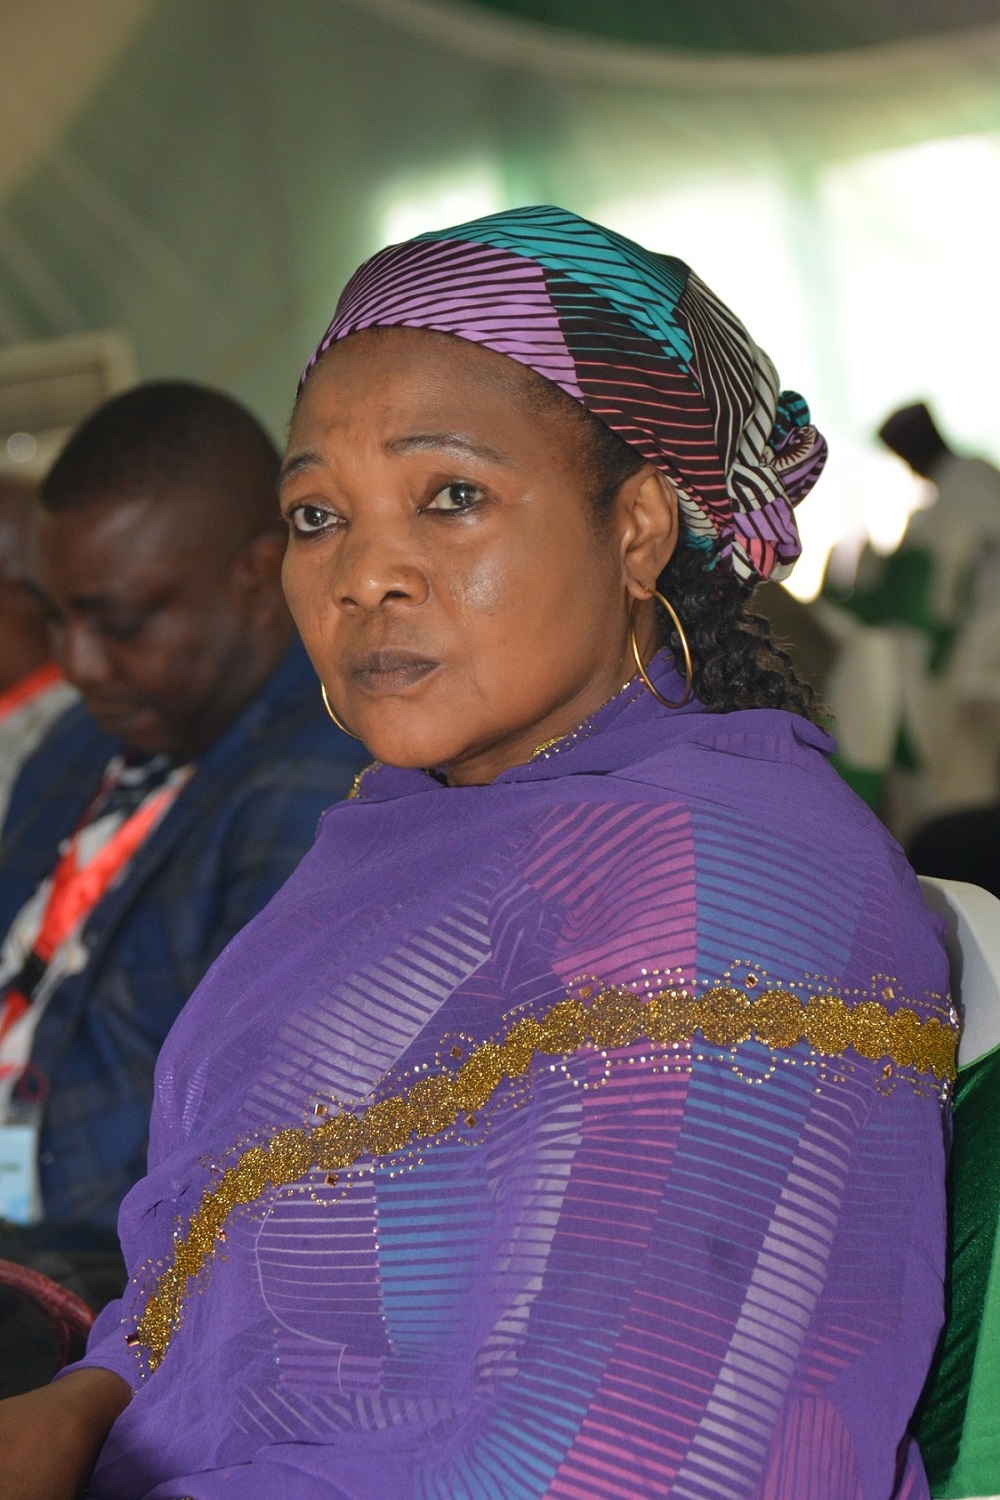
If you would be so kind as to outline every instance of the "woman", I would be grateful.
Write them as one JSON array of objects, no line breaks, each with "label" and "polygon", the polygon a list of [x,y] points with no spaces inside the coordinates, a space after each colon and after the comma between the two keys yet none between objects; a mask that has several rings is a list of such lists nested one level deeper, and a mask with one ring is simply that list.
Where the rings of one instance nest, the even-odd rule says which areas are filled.
[{"label": "woman", "polygon": [[747,607],[753,582],[788,570],[799,549],[792,509],[820,472],[824,443],[743,328],[688,269],[559,210],[529,208],[384,250],[353,278],[301,385],[283,474],[287,594],[333,713],[378,756],[279,896],[225,951],[176,1026],[160,1059],[148,1175],[125,1202],[120,1227],[133,1284],[96,1325],[86,1359],[59,1383],[6,1407],[9,1473],[20,1497],[70,1495],[100,1448],[90,1492],[103,1500],[352,1497],[795,1496],[795,1500],[926,1495],[922,1466],[906,1431],[941,1321],[943,1109],[955,1051],[944,954],[901,853],[825,763],[832,742],[808,720],[810,700]]}]

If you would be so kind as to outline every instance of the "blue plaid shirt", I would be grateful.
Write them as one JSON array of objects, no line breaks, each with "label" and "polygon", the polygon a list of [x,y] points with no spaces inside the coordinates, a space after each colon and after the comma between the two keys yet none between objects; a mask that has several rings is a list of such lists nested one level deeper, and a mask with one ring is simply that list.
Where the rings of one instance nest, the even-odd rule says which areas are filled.
[{"label": "blue plaid shirt", "polygon": [[[365,758],[362,748],[335,728],[322,708],[316,676],[297,643],[251,704],[200,759],[196,773],[132,861],[123,878],[95,907],[82,932],[90,957],[84,970],[63,980],[49,1001],[34,1036],[31,1071],[45,1095],[40,1144],[41,1185],[46,1218],[113,1230],[121,1198],[143,1173],[155,1063],[164,1038],[183,1005],[221,949],[271,899],[312,843],[320,813],[348,791]],[[55,866],[60,842],[72,831],[94,797],[109,759],[122,747],[99,730],[81,704],[65,713],[24,767],[15,786],[0,846],[0,935],[6,932],[25,901]]]}]

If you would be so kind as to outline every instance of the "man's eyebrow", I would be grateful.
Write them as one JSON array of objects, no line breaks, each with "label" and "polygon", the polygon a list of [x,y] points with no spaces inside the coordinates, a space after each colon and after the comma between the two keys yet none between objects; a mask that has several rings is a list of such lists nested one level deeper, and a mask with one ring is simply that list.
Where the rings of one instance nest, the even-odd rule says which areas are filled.
[{"label": "man's eyebrow", "polygon": [[306,472],[324,465],[324,460],[319,452],[312,450],[305,450],[289,456],[282,464],[278,478],[278,484],[279,488],[289,479],[302,472]]},{"label": "man's eyebrow", "polygon": [[74,595],[67,598],[63,609],[51,605],[47,606],[47,612],[53,621],[63,620],[69,616],[100,622],[124,618],[128,620],[145,620],[152,617],[162,605],[158,602],[142,602],[119,598],[106,594]]},{"label": "man's eyebrow", "polygon": [[[122,602],[106,594],[96,595],[75,595],[67,600],[67,606],[78,613],[87,614],[104,613],[123,607]],[[24,579],[25,585],[46,614],[55,619],[61,617],[63,611],[34,579]]]},{"label": "man's eyebrow", "polygon": [[469,456],[508,467],[515,467],[514,461],[508,456],[486,444],[460,433],[441,432],[413,434],[391,440],[385,446],[388,452],[404,454],[426,452],[442,449],[457,451]]},{"label": "man's eyebrow", "polygon": [[143,592],[137,597],[132,593],[118,594],[106,591],[101,593],[70,595],[66,602],[67,608],[80,614],[89,615],[141,615],[150,614],[167,604],[177,595],[176,585],[162,587],[151,594]]}]

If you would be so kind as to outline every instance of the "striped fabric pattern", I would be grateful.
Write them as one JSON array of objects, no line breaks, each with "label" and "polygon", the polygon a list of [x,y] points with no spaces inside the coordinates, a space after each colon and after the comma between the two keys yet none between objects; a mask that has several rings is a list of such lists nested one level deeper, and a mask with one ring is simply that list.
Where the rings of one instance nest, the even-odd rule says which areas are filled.
[{"label": "striped fabric pattern", "polygon": [[786,576],[801,548],[792,508],[811,490],[825,463],[826,447],[801,396],[781,391],[773,365],[740,322],[683,262],[654,252],[559,208],[536,207],[499,214],[385,249],[361,267],[349,283],[304,376],[336,341],[369,327],[406,326],[456,335],[517,360],[560,387],[666,473],[678,492],[689,542],[744,579]]}]

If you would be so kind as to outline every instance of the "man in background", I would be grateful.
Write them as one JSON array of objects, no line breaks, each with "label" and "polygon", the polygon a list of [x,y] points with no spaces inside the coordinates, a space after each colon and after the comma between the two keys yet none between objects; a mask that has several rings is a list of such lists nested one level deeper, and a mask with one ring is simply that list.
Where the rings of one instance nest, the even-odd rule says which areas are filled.
[{"label": "man in background", "polygon": [[842,641],[826,688],[827,699],[836,716],[840,769],[904,844],[926,819],[995,801],[1000,791],[1000,471],[986,460],[957,453],[946,444],[926,403],[916,402],[891,413],[878,432],[882,442],[927,483],[930,503],[912,512],[899,548],[887,558],[865,548],[852,587],[846,592],[827,586],[819,617]]},{"label": "man in background", "polygon": [[166,1032],[214,957],[281,886],[311,843],[321,811],[348,790],[361,763],[358,746],[333,727],[322,707],[318,682],[293,629],[279,585],[285,535],[274,495],[279,454],[251,414],[225,396],[184,382],[141,386],[101,408],[74,436],[42,486],[35,535],[35,588],[49,615],[58,663],[84,701],[68,712],[26,764],[12,794],[0,861],[0,1216],[36,1226],[35,1242],[79,1246],[112,1244],[119,1201],[143,1170],[154,1065]]},{"label": "man in background", "polygon": [[[925,404],[919,403],[893,413],[880,430],[880,437],[919,474],[932,480],[938,491],[934,505],[912,517],[906,537],[910,549],[919,548],[928,561],[930,613],[947,626],[941,688],[950,696],[932,703],[931,771],[937,771],[939,797],[929,805],[941,815],[922,822],[909,840],[908,855],[919,873],[977,884],[1000,896],[1000,544],[1000,470],[984,459],[959,455],[946,444]],[[939,761],[948,774],[941,776]]]},{"label": "man in background", "polygon": [[27,574],[27,544],[34,491],[32,486],[0,477],[0,825],[2,829],[10,792],[23,761],[31,754],[57,716],[73,702],[76,696],[52,659],[44,609],[29,584]]}]

